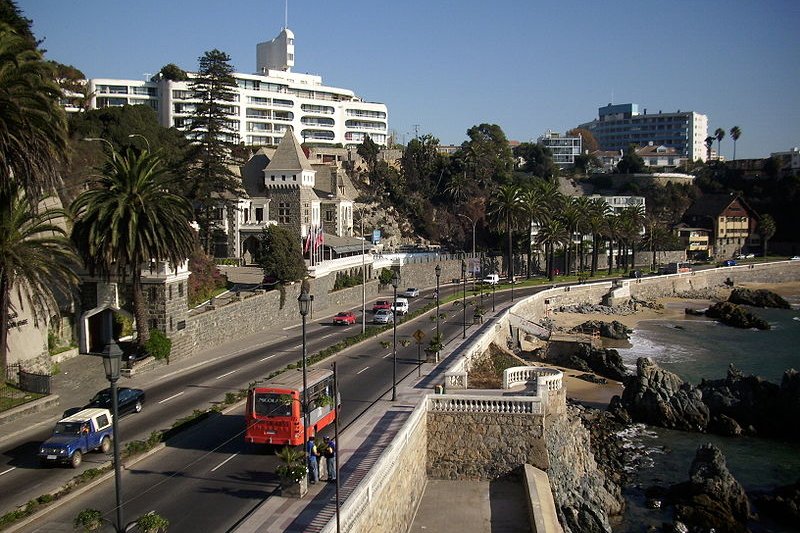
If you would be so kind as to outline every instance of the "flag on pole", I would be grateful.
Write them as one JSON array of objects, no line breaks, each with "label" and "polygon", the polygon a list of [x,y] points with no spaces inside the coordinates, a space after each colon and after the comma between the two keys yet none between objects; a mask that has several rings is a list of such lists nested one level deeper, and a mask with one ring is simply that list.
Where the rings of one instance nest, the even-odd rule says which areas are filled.
[{"label": "flag on pole", "polygon": [[303,252],[304,254],[308,252],[310,248],[312,240],[312,228],[309,228],[308,231],[305,243]]},{"label": "flag on pole", "polygon": [[319,247],[320,246],[324,244],[324,234],[323,229],[321,226],[319,229],[315,246]]}]

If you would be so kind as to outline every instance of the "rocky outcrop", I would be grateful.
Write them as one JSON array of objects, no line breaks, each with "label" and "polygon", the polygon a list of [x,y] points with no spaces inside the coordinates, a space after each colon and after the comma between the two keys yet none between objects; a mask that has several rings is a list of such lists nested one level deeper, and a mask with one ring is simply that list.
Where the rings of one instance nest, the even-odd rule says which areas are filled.
[{"label": "rocky outcrop", "polygon": [[725,379],[715,380],[704,380],[696,387],[684,382],[677,375],[661,368],[649,358],[640,358],[637,362],[637,375],[625,378],[625,388],[622,397],[614,396],[608,408],[623,422],[635,421],[663,427],[693,431],[708,431],[728,436],[746,434],[795,440],[800,439],[800,426],[796,422],[797,414],[800,410],[800,373],[792,369],[786,371],[779,386],[755,375],[745,376],[731,364]]},{"label": "rocky outcrop", "polygon": [[800,479],[796,483],[789,485],[778,487],[767,493],[758,494],[753,496],[753,500],[759,515],[762,518],[767,517],[773,520],[787,525],[796,526],[800,523]]},{"label": "rocky outcrop", "polygon": [[746,329],[755,328],[762,330],[770,330],[769,323],[738,305],[730,302],[719,302],[710,307],[706,312],[707,317],[718,319],[723,323],[734,327]]},{"label": "rocky outcrop", "polygon": [[708,430],[727,435],[737,435],[743,433],[796,440],[800,438],[800,428],[795,420],[800,409],[800,373],[792,369],[785,371],[780,386],[755,375],[745,375],[731,364],[725,379],[715,380],[703,380],[698,387],[702,392],[703,400],[711,411],[714,421]]},{"label": "rocky outcrop", "polygon": [[750,507],[745,491],[735,478],[729,472],[722,452],[712,444],[705,444],[698,449],[690,469],[690,481],[673,486],[670,491],[670,497],[675,506],[675,518],[691,528],[699,528],[704,532],[712,529],[718,533],[743,533],[748,531],[746,524],[750,514]]},{"label": "rocky outcrop", "polygon": [[531,356],[536,360],[585,372],[592,372],[607,378],[619,381],[624,380],[628,373],[626,368],[618,351],[613,349],[601,349],[593,348],[586,344],[575,343],[575,348],[568,353],[561,352],[555,353],[540,349],[533,351]]},{"label": "rocky outcrop", "polygon": [[569,406],[567,415],[547,417],[548,430],[544,433],[547,444],[549,466],[547,471],[557,508],[561,525],[566,533],[608,533],[612,531],[609,521],[609,517],[620,515],[625,507],[619,484],[605,473],[607,469],[600,465],[596,458],[604,452],[593,451],[593,438],[582,422],[587,412],[575,406]]},{"label": "rocky outcrop", "polygon": [[790,309],[791,307],[787,301],[779,295],[766,289],[757,289],[735,288],[729,296],[728,301],[735,304],[764,308],[769,308]]},{"label": "rocky outcrop", "polygon": [[607,322],[596,320],[589,320],[569,330],[569,333],[578,333],[592,335],[596,330],[601,337],[618,340],[626,340],[630,338],[630,334],[632,330],[620,322],[615,320],[611,322]]},{"label": "rocky outcrop", "polygon": [[609,408],[613,412],[617,413],[622,420],[630,419],[653,425],[676,429],[694,431],[704,431],[708,425],[710,414],[708,407],[702,402],[702,392],[684,381],[675,374],[661,368],[649,358],[638,358],[637,363],[637,374],[625,379],[625,388],[622,397],[615,396]]}]

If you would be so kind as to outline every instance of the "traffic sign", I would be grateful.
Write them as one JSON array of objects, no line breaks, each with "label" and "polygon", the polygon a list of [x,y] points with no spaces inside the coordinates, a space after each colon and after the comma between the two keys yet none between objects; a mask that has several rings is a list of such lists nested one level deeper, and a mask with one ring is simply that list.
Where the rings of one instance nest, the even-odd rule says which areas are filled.
[{"label": "traffic sign", "polygon": [[415,338],[418,344],[422,343],[422,342],[426,335],[425,334],[422,330],[419,329],[414,332],[412,336]]}]

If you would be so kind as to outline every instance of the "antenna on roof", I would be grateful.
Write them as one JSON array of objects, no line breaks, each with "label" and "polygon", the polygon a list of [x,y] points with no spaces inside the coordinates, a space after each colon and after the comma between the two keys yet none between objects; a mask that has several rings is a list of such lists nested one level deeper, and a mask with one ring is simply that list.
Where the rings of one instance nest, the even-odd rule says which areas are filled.
[{"label": "antenna on roof", "polygon": [[284,28],[288,28],[288,0],[285,0],[285,24]]}]

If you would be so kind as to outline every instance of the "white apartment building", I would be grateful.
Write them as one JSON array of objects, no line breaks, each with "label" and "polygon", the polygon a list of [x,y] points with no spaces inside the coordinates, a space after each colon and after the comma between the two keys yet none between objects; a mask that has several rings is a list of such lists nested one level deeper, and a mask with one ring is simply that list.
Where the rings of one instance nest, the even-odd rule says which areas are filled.
[{"label": "white apartment building", "polygon": [[552,155],[553,162],[561,168],[570,167],[575,164],[575,157],[581,155],[582,151],[582,138],[580,135],[576,137],[564,135],[548,130],[544,135],[538,138],[537,143],[548,148]]},{"label": "white apartment building", "polygon": [[[388,110],[386,104],[364,101],[351,90],[323,85],[322,76],[290,72],[294,62],[294,34],[288,29],[283,29],[274,40],[257,44],[257,74],[234,73],[237,87],[234,101],[229,104],[230,122],[233,131],[228,140],[237,144],[277,146],[290,126],[304,142],[330,146],[340,144],[345,147],[360,145],[368,135],[377,145],[386,146],[388,138]],[[91,100],[89,108],[142,104],[151,106],[157,111],[162,125],[186,131],[197,101],[192,94],[190,81],[171,81],[159,75],[148,81],[109,79],[88,79]],[[78,111],[73,107],[67,107],[67,111]]]}]

